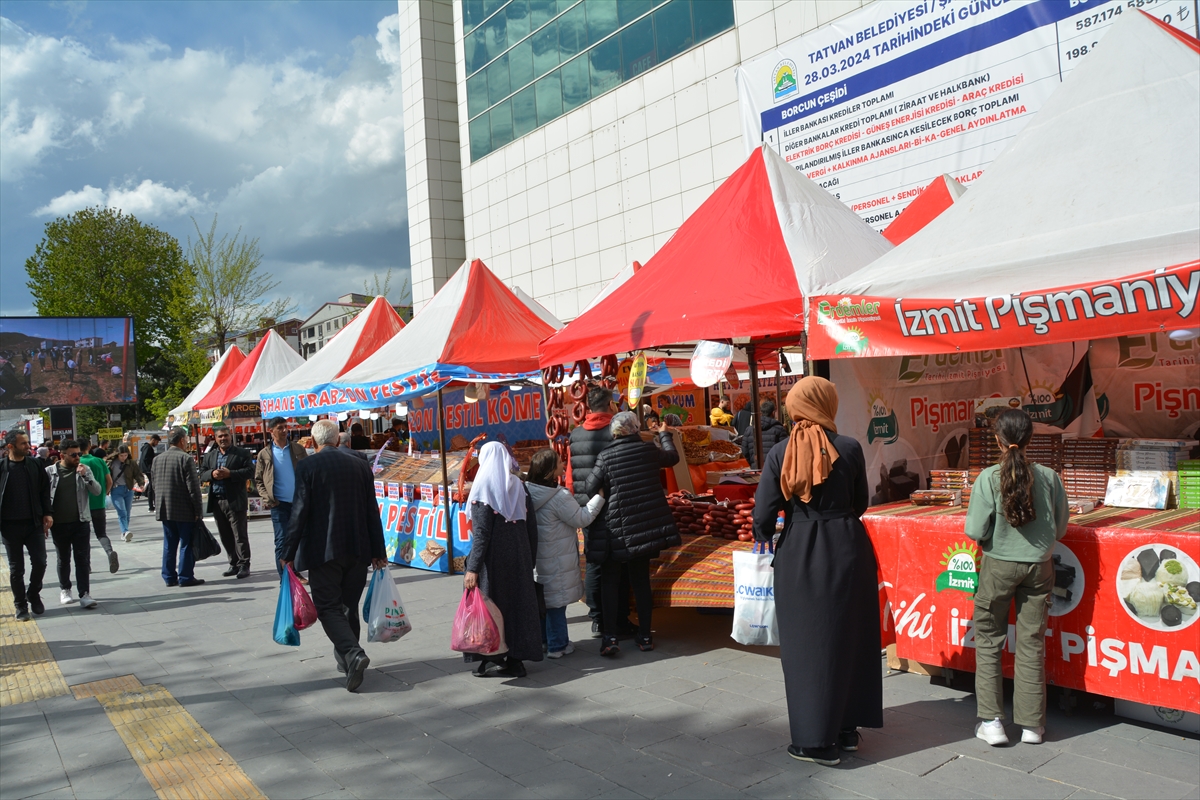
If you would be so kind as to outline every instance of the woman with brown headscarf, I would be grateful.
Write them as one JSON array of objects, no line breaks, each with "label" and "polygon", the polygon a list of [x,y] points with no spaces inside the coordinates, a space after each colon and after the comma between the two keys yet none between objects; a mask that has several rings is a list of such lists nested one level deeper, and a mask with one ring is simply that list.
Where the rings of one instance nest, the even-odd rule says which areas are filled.
[{"label": "woman with brown headscarf", "polygon": [[876,558],[860,518],[869,503],[864,455],[856,439],[838,435],[835,420],[839,400],[833,383],[812,375],[799,381],[787,395],[786,408],[795,424],[787,441],[778,443],[767,455],[755,497],[754,528],[756,541],[771,541],[779,511],[785,511],[785,527],[774,558],[775,600],[792,741],[787,750],[793,758],[831,766],[840,763],[839,750],[858,750],[858,727],[882,727],[882,689]]}]

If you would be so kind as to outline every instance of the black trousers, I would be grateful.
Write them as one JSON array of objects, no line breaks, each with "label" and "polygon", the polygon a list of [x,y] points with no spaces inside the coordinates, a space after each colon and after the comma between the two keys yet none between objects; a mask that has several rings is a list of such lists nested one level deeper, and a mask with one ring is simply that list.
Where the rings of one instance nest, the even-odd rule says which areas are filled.
[{"label": "black trousers", "polygon": [[60,588],[65,591],[69,590],[73,587],[70,579],[72,555],[74,556],[76,582],[80,596],[90,594],[90,543],[91,537],[90,524],[86,522],[60,523],[52,525],[51,535],[57,551],[57,570]]},{"label": "black trousers", "polygon": [[[602,629],[605,636],[617,636],[621,626],[628,616],[628,590],[622,590],[623,578],[627,578],[629,585],[633,592],[637,607],[639,635],[645,637],[651,634],[651,624],[653,600],[649,574],[649,559],[636,559],[625,563],[606,561],[599,565],[603,607]],[[627,606],[624,616],[618,612],[622,598]]]},{"label": "black trousers", "polygon": [[249,568],[251,555],[247,527],[247,513],[245,509],[238,511],[224,497],[216,496],[217,508],[213,515],[217,525],[223,547],[229,559],[230,566],[236,568]]},{"label": "black trousers", "polygon": [[[41,520],[5,520],[0,523],[0,536],[5,547],[10,573],[10,584],[14,599],[14,604],[18,611],[27,609],[28,597],[39,595],[42,588],[47,565],[45,538]],[[24,583],[25,571],[25,550],[29,552],[30,570],[28,586]]]},{"label": "black trousers", "polygon": [[155,508],[155,496],[152,483],[149,476],[149,470],[147,469],[143,471],[146,476],[146,481],[144,494],[147,500],[150,512],[154,512]]},{"label": "black trousers", "polygon": [[107,537],[106,528],[106,509],[90,509],[91,524],[97,539],[103,539]]},{"label": "black trousers", "polygon": [[313,600],[318,613],[318,618],[326,635],[334,646],[335,656],[339,664],[348,665],[351,658],[362,650],[359,644],[360,622],[358,610],[367,577],[369,562],[347,557],[342,557],[317,566],[309,566],[308,577]]},{"label": "black trousers", "polygon": [[[602,629],[603,606],[601,584],[601,565],[588,561],[585,566],[585,591],[584,600],[589,609],[588,615],[593,622],[601,624]],[[617,626],[624,625],[629,615],[629,603],[630,585],[626,565],[622,564],[622,573],[620,592],[618,596],[617,615]]]}]

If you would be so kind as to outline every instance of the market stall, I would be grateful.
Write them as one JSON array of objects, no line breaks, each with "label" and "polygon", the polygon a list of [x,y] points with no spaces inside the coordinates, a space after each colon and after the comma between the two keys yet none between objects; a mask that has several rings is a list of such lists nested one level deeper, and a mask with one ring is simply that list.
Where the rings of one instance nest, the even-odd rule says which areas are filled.
[{"label": "market stall", "polygon": [[275,415],[317,415],[394,406],[409,419],[410,449],[405,453],[385,448],[376,455],[376,491],[390,559],[395,563],[440,572],[458,571],[470,548],[470,524],[458,499],[467,487],[458,480],[472,440],[482,434],[507,441],[521,460],[546,444],[545,401],[540,387],[530,381],[538,376],[537,345],[561,324],[531,298],[514,295],[479,259],[461,267],[412,321],[355,366],[323,384],[266,393],[265,402]]},{"label": "market stall", "polygon": [[[1036,420],[1030,458],[1060,472],[1076,512],[1055,556],[1056,585],[1046,658],[1053,683],[1160,708],[1164,725],[1200,711],[1200,673],[1195,623],[1200,587],[1200,517],[1187,506],[1200,422],[1200,391],[1196,379],[1200,237],[1200,152],[1178,144],[1200,140],[1200,110],[1195,101],[1200,43],[1140,13],[1121,19],[964,197],[901,245],[863,270],[820,289],[808,309],[810,355],[831,360],[830,375],[841,391],[838,430],[859,439],[866,455],[873,505],[864,520],[880,558],[881,621],[900,657],[955,670],[973,670],[971,623],[979,549],[964,535],[964,508],[973,476],[999,456],[987,426],[989,408],[1022,407]],[[949,509],[928,510],[903,501],[915,492],[923,502],[954,503]]]},{"label": "market stall", "polygon": [[236,345],[232,345],[221,355],[213,366],[180,404],[169,412],[167,421],[168,425],[175,424],[188,424],[189,416],[197,407],[197,402],[210,393],[212,389],[226,381],[245,359],[245,355]]}]

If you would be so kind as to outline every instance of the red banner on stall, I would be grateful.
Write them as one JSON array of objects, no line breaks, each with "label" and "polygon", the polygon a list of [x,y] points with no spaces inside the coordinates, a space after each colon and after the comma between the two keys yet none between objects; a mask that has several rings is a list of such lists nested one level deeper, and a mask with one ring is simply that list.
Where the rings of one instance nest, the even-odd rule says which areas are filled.
[{"label": "red banner on stall", "polygon": [[1096,282],[1041,291],[989,297],[966,297],[957,300],[815,295],[808,300],[808,356],[815,359],[949,353],[1019,347],[1195,327],[1200,293],[1200,260],[1110,281]]},{"label": "red banner on stall", "polygon": [[[1051,607],[1046,636],[1047,679],[1050,684],[1182,711],[1200,712],[1200,619],[1193,594],[1200,577],[1200,538],[1194,533],[1196,512],[1175,512],[1188,530],[1179,532],[1122,527],[1146,512],[1103,508],[1086,525],[1072,524],[1054,552],[1057,590]],[[979,547],[963,534],[964,516],[960,513],[909,516],[871,513],[862,517],[876,550],[880,570],[879,597],[884,644],[897,643],[897,656],[957,670],[974,671],[973,598],[979,561]],[[1002,653],[1003,672],[1011,678],[1015,630],[1010,616],[1009,641]]]}]

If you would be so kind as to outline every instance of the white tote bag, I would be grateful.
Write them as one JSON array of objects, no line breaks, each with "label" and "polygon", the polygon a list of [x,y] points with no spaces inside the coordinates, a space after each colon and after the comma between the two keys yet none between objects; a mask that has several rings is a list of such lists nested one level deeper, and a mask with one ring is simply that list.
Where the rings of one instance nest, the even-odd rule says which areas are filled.
[{"label": "white tote bag", "polygon": [[374,571],[371,582],[367,623],[367,642],[387,642],[396,641],[413,629],[405,611],[397,588],[387,568]]},{"label": "white tote bag", "polygon": [[756,543],[752,552],[734,551],[733,556],[735,597],[733,626],[731,637],[740,644],[762,646],[779,646],[779,638],[775,606],[772,561],[774,557],[774,549],[770,544]]}]

